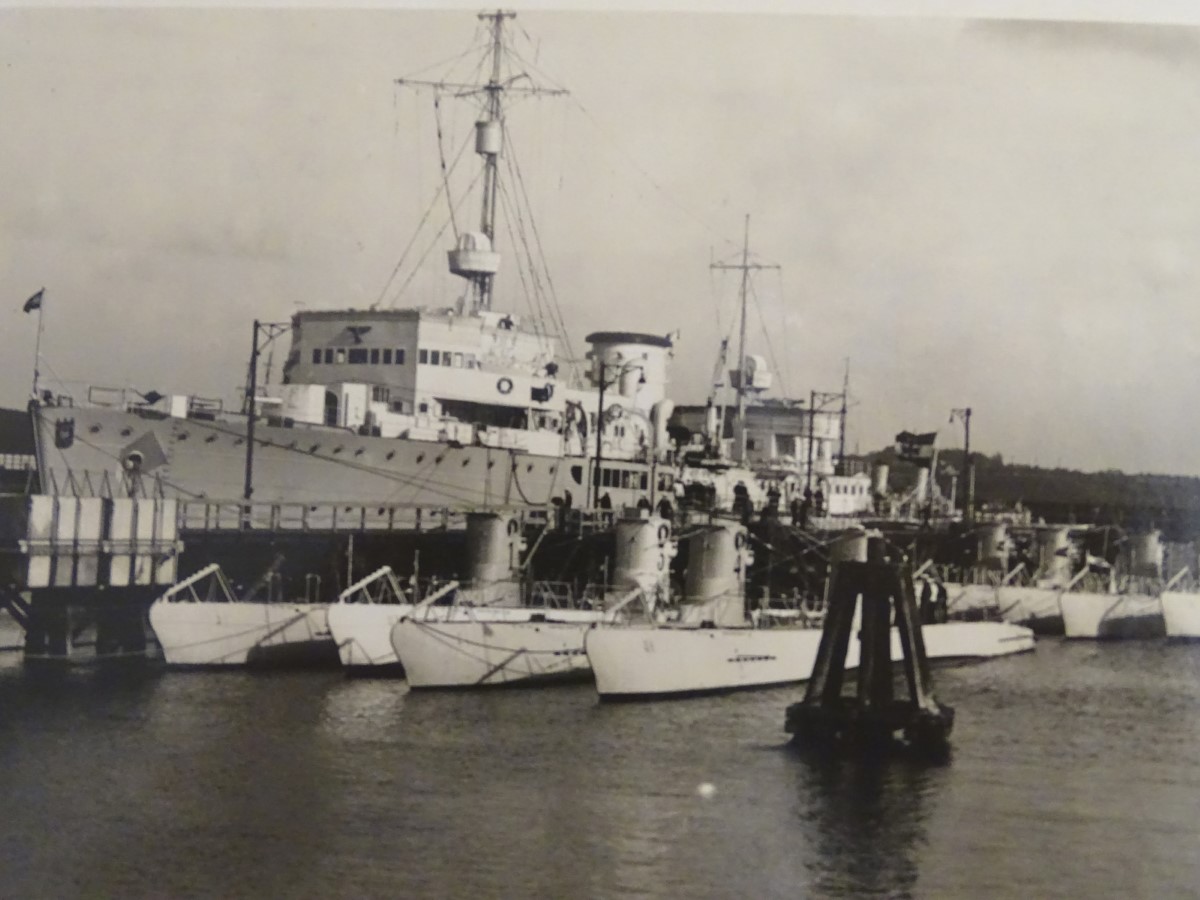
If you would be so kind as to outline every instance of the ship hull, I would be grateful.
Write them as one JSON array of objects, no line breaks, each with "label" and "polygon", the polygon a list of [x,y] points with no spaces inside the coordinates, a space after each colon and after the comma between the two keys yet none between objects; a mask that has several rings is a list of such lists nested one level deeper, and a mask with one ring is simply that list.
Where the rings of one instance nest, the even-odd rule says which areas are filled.
[{"label": "ship hull", "polygon": [[947,613],[952,616],[976,616],[986,613],[994,613],[997,602],[997,588],[989,585],[946,583],[947,598],[946,603]]},{"label": "ship hull", "polygon": [[590,668],[584,649],[584,636],[597,616],[578,613],[575,621],[534,621],[522,623],[491,621],[448,622],[443,623],[402,619],[392,629],[392,643],[412,688],[472,688],[539,684],[588,679]]},{"label": "ship hull", "polygon": [[[340,502],[365,506],[391,504],[462,508],[545,506],[570,494],[574,506],[586,503],[591,468],[588,458],[537,455],[522,450],[365,435],[345,430],[278,426],[256,422],[252,472],[253,499],[258,502],[293,503]],[[243,422],[146,416],[105,407],[40,407],[35,413],[39,471],[45,492],[68,495],[154,493],[188,498],[233,499],[244,495],[246,470],[246,428]],[[638,472],[638,488],[604,488],[614,505],[633,505],[650,495],[648,464],[613,460],[608,465]],[[123,464],[133,452],[140,456],[139,484],[132,484]],[[641,489],[641,474],[646,476],[647,488]]]},{"label": "ship hull", "polygon": [[1031,586],[1006,586],[996,588],[996,600],[999,616],[1003,621],[1027,627],[1033,630],[1035,634],[1047,636],[1064,634],[1062,612],[1059,599],[1061,593],[1060,589]]},{"label": "ship hull", "polygon": [[299,666],[337,664],[336,646],[326,624],[327,604],[247,602],[243,601],[187,602],[155,602],[149,609],[150,623],[168,665],[205,667],[264,666]]},{"label": "ship hull", "polygon": [[[594,627],[587,634],[585,645],[600,697],[607,700],[659,699],[721,693],[799,683],[810,679],[822,635],[821,628],[678,628],[643,626]],[[953,622],[922,627],[927,658],[941,661],[983,659],[1033,650],[1035,638],[1029,629],[1005,623],[985,622]],[[852,640],[847,649],[846,668],[858,667],[859,643]],[[892,660],[903,658],[898,631],[892,629]]]},{"label": "ship hull", "polygon": [[535,615],[544,615],[547,610],[522,607],[493,607],[483,611],[476,607],[460,605],[417,607],[413,604],[359,603],[334,603],[329,608],[328,621],[343,667],[355,675],[405,675],[405,670],[392,642],[392,631],[397,622],[406,617],[416,617],[423,623],[466,623],[486,615],[488,621],[527,622]]},{"label": "ship hull", "polygon": [[1200,640],[1200,592],[1164,591],[1161,596],[1164,625],[1167,637],[1176,640]]},{"label": "ship hull", "polygon": [[1162,601],[1158,596],[1143,594],[1110,594],[1082,591],[1068,591],[1060,596],[1065,636],[1070,639],[1123,639],[1160,638],[1166,635]]}]

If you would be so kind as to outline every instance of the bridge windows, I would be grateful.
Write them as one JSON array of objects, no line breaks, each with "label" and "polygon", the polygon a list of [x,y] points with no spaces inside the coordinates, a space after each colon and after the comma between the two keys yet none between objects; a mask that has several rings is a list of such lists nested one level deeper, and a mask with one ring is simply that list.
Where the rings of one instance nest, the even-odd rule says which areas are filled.
[{"label": "bridge windows", "polygon": [[[326,347],[328,348],[313,348],[311,357],[313,365],[349,364],[354,365],[401,365],[405,364],[406,352],[404,348],[367,348],[363,347],[343,348]],[[442,354],[444,361],[440,364],[449,365],[450,354],[446,352]],[[420,359],[423,363],[427,361],[427,351],[420,350]],[[433,355],[438,355],[436,350]]]}]

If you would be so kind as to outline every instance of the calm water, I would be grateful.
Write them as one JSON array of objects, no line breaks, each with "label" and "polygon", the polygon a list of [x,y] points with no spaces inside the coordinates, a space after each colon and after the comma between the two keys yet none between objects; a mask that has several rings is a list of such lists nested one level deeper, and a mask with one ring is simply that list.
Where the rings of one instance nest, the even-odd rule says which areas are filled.
[{"label": "calm water", "polygon": [[[1032,655],[936,673],[939,699],[958,707],[949,766],[815,764],[788,750],[782,730],[784,708],[801,694],[791,689],[661,704],[600,706],[590,687],[480,694],[409,694],[402,682],[348,680],[336,672],[287,674],[173,673],[151,665],[35,672],[11,664],[0,670],[0,894],[12,897],[841,897],[1174,897],[1200,894],[1200,648],[1156,643],[1099,646],[1047,641]],[[708,800],[696,791],[703,782],[716,786]]]}]

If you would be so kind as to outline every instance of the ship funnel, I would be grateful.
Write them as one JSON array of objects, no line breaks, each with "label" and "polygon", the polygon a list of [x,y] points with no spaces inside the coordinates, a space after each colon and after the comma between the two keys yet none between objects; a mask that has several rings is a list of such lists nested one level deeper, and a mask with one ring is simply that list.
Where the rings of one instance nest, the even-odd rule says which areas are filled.
[{"label": "ship funnel", "polygon": [[710,622],[718,626],[736,626],[745,624],[745,576],[754,556],[749,548],[747,529],[736,521],[729,519],[714,519],[710,525],[691,539],[686,580],[686,602],[681,609],[680,622],[692,624]]}]

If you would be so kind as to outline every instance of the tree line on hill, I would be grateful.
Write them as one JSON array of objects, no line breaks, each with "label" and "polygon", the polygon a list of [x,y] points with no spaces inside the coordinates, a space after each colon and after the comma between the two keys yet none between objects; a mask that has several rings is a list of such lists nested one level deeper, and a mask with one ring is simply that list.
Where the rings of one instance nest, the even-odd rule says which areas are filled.
[{"label": "tree line on hill", "polygon": [[[1001,455],[970,454],[975,471],[975,503],[977,509],[1012,509],[1018,504],[1046,522],[1088,523],[1136,528],[1160,527],[1171,540],[1193,540],[1200,537],[1200,478],[1146,473],[1128,474],[1118,470],[1088,472],[1060,467],[1050,468],[1024,464],[1006,463]],[[868,456],[871,461],[890,464],[889,488],[894,491],[910,487],[915,480],[915,466],[898,460],[893,447]],[[943,450],[938,453],[937,478],[944,491],[948,489],[951,474],[962,474],[962,450]]]}]

